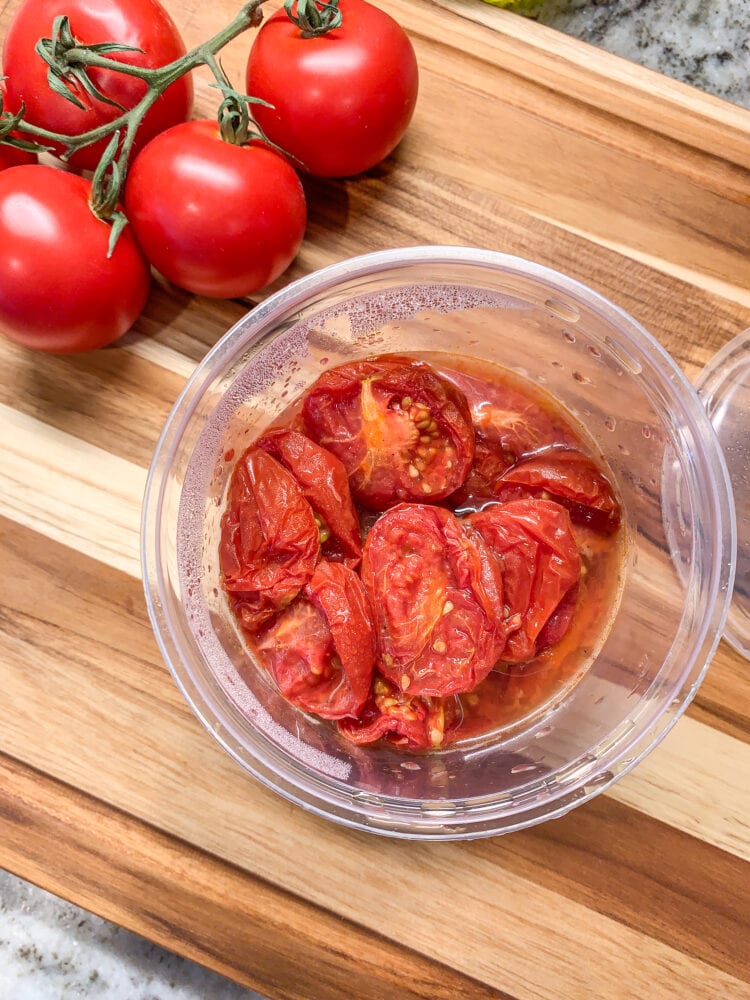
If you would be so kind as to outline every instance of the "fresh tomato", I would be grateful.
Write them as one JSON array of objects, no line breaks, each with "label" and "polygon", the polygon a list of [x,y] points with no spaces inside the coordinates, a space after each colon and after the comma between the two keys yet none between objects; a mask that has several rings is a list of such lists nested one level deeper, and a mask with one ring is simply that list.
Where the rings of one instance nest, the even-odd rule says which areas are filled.
[{"label": "fresh tomato", "polygon": [[567,507],[574,522],[589,525],[596,530],[608,534],[617,530],[621,520],[621,508],[610,482],[593,460],[576,449],[566,448],[550,448],[525,459],[503,474],[493,489],[494,497],[501,500],[526,495],[538,495],[543,492]]},{"label": "fresh tomato", "polygon": [[300,248],[306,222],[306,207],[303,189],[296,173],[282,156],[257,141],[243,147],[222,140],[216,121],[194,121],[175,126],[152,140],[133,162],[126,184],[125,200],[128,217],[139,241],[152,264],[167,279],[194,293],[223,298],[246,296],[266,286],[288,268]]},{"label": "fresh tomato", "polygon": [[[155,68],[171,62],[185,53],[185,46],[172,19],[157,0],[109,0],[105,3],[93,3],[88,0],[25,0],[15,13],[6,34],[3,55],[10,109],[16,111],[25,103],[25,117],[29,123],[65,135],[76,135],[112,121],[122,113],[120,109],[93,98],[76,83],[69,84],[69,89],[86,108],[81,109],[65,98],[51,91],[47,82],[47,65],[34,51],[39,38],[51,37],[54,18],[60,15],[68,15],[73,36],[83,44],[115,42],[140,48],[142,52],[107,52],[107,58],[141,67]],[[192,109],[193,85],[187,74],[170,86],[148,112],[138,133],[135,148],[140,148],[161,131],[188,118]],[[135,106],[146,92],[146,84],[142,80],[113,71],[91,68],[88,75],[98,90],[128,110]],[[70,163],[82,169],[95,169],[107,143],[108,138],[81,150],[71,157]]]},{"label": "fresh tomato", "polygon": [[425,364],[408,360],[383,358],[345,364],[323,374],[305,396],[302,413],[306,433],[341,460],[348,473],[353,496],[362,504],[375,509],[382,509],[402,501],[436,501],[453,492],[463,481],[470,467],[474,450],[473,432],[466,402],[462,394]]},{"label": "fresh tomato", "polygon": [[255,633],[280,610],[288,606],[311,579],[320,554],[319,531],[312,510],[292,475],[277,461],[260,448],[251,447],[239,459],[232,474],[221,528],[220,561],[224,586],[236,615],[248,632]]},{"label": "fresh tomato", "polygon": [[353,567],[361,560],[361,541],[359,524],[352,500],[346,470],[336,457],[298,431],[281,429],[268,432],[256,443],[279,461],[291,472],[313,510],[318,524],[323,554],[326,558],[342,562]]},{"label": "fresh tomato", "polygon": [[293,704],[327,719],[338,719],[357,716],[368,696],[375,663],[375,644],[372,618],[364,588],[355,572],[343,564],[321,560],[301,595],[277,617],[255,644],[261,662],[271,671],[283,695]]},{"label": "fresh tomato", "polygon": [[505,603],[508,609],[507,627],[511,633],[500,659],[505,662],[515,663],[530,660],[542,650],[544,642],[557,641],[568,627],[575,607],[575,602],[564,605],[562,618],[549,626],[546,640],[540,636],[561,603],[580,581],[580,559],[568,513],[563,507],[551,501],[530,498],[490,506],[466,519],[468,525],[481,535],[491,550],[501,561]]},{"label": "fresh tomato", "polygon": [[73,174],[38,164],[14,167],[0,173],[0,332],[24,346],[59,353],[85,351],[111,343],[131,326],[145,305],[150,285],[150,270],[128,227],[123,231],[111,258],[107,257],[110,226],[95,217],[89,207],[91,183]]},{"label": "fresh tomato", "polygon": [[351,741],[359,745],[369,745],[383,738],[400,747],[415,750],[440,748],[448,743],[461,718],[459,707],[454,697],[442,698],[411,696],[378,675],[374,681],[371,695],[356,719],[347,719],[339,723],[339,731]]},{"label": "fresh tomato", "polygon": [[326,177],[347,177],[368,169],[384,159],[401,140],[415,109],[418,87],[418,71],[414,49],[402,28],[385,12],[362,0],[341,0],[342,26],[318,37],[306,38],[281,9],[262,26],[251,49],[246,72],[247,93],[266,101],[274,107],[254,106],[253,115],[271,140],[296,159],[310,174]]},{"label": "fresh tomato", "polygon": [[[0,143],[0,171],[12,166],[36,163],[36,155],[9,145],[5,143]],[[0,104],[3,110],[7,110],[7,103],[5,82],[2,78],[2,72],[0,69]]]},{"label": "fresh tomato", "polygon": [[454,515],[443,508],[404,503],[384,513],[368,535],[364,550],[361,573],[375,616],[379,649],[379,669],[385,677],[409,695],[445,696],[471,690],[494,666],[505,645],[503,586],[500,566],[481,537],[469,538]]}]

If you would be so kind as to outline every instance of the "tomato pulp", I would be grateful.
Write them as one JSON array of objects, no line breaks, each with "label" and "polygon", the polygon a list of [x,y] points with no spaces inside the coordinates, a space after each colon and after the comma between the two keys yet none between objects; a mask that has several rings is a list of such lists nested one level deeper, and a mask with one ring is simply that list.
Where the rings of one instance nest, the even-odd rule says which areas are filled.
[{"label": "tomato pulp", "polygon": [[409,751],[433,750],[517,724],[539,712],[582,676],[602,643],[616,609],[624,549],[621,509],[610,475],[582,428],[547,393],[505,370],[464,358],[388,356],[365,359],[327,370],[235,463],[222,522],[221,555],[225,593],[251,655],[291,703],[336,725],[343,738],[364,746],[382,741]]}]

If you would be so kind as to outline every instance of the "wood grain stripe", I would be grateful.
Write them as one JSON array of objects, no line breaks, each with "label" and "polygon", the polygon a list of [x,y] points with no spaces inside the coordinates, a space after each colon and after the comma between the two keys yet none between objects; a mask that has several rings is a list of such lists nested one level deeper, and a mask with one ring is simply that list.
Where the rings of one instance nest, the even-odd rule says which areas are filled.
[{"label": "wood grain stripe", "polygon": [[[478,1000],[512,998],[374,934],[197,849],[0,754],[0,864],[27,879],[221,973],[272,998],[288,1000],[349,1000],[356,982],[358,999],[367,1000]],[[65,864],[48,850],[50,843],[65,844]]]},{"label": "wood grain stripe", "polygon": [[[682,911],[664,912],[668,933],[651,916],[647,932],[593,909],[580,888],[589,882],[588,866],[601,864],[596,855],[583,859],[576,843],[570,848],[578,859],[579,875],[574,889],[539,877],[548,862],[537,857],[536,871],[506,863],[505,839],[483,845],[426,845],[391,842],[349,832],[306,814],[249,780],[210,740],[184,705],[158,659],[134,580],[55,545],[35,543],[33,533],[7,525],[2,537],[4,563],[13,582],[0,596],[6,609],[7,693],[12,710],[3,721],[3,749],[27,763],[119,807],[292,892],[336,912],[519,998],[546,995],[561,998],[647,996],[651,987],[667,996],[742,996],[743,981],[710,963],[723,960],[714,945],[701,959],[683,953]],[[40,619],[37,614],[45,580],[59,579],[64,565],[69,583]],[[594,844],[612,840],[608,813],[596,812]],[[583,953],[595,941],[598,959],[595,968],[570,958]],[[652,881],[659,878],[659,858],[652,853],[643,860]],[[729,880],[733,862],[716,861],[711,872]],[[466,934],[465,913],[474,914],[471,934]],[[424,895],[426,885],[440,885],[441,893]],[[50,704],[65,706],[64,713],[50,715]],[[279,830],[284,830],[283,850],[276,841]],[[712,859],[722,854],[704,844]],[[540,962],[546,993],[540,993]],[[663,825],[662,844],[670,839]],[[684,845],[684,835],[671,832]]]}]

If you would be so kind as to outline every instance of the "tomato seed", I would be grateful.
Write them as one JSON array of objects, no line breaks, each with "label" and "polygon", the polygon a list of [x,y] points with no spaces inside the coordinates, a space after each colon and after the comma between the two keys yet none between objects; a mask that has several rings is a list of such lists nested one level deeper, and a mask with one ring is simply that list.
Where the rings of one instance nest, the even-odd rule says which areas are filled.
[{"label": "tomato seed", "polygon": [[434,642],[432,649],[436,652],[440,654],[445,653],[447,649],[446,641],[439,639]]},{"label": "tomato seed", "polygon": [[401,399],[401,407],[405,410],[409,410],[412,404],[412,399],[408,396]]},{"label": "tomato seed", "polygon": [[425,444],[429,444],[432,440],[430,436],[426,434],[422,434],[419,439],[421,443]]},{"label": "tomato seed", "polygon": [[431,487],[428,483],[424,482],[422,482],[422,489],[424,493],[429,494],[433,491]]},{"label": "tomato seed", "polygon": [[428,419],[424,419],[419,421],[416,425],[417,429],[422,430],[426,430],[429,426],[430,420]]},{"label": "tomato seed", "polygon": [[401,678],[401,684],[402,690],[406,691],[410,685],[412,679],[408,675],[404,674]]},{"label": "tomato seed", "polygon": [[419,470],[412,463],[408,468],[408,473],[410,477],[414,479],[419,478],[420,474]]},{"label": "tomato seed", "polygon": [[454,609],[454,604],[449,600],[444,603],[442,613],[443,615],[447,614]]}]

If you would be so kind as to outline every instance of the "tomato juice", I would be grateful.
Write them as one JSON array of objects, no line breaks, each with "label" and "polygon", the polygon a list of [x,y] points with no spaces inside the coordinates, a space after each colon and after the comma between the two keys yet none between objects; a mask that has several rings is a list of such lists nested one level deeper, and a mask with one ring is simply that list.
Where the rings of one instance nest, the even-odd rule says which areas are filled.
[{"label": "tomato juice", "polygon": [[246,646],[289,702],[336,725],[344,737],[362,745],[383,740],[409,751],[432,750],[523,724],[564,698],[597,655],[616,611],[621,587],[625,534],[612,478],[588,433],[542,389],[506,369],[468,359],[425,354],[376,357],[329,369],[237,460],[229,485],[219,550],[223,585]]}]

